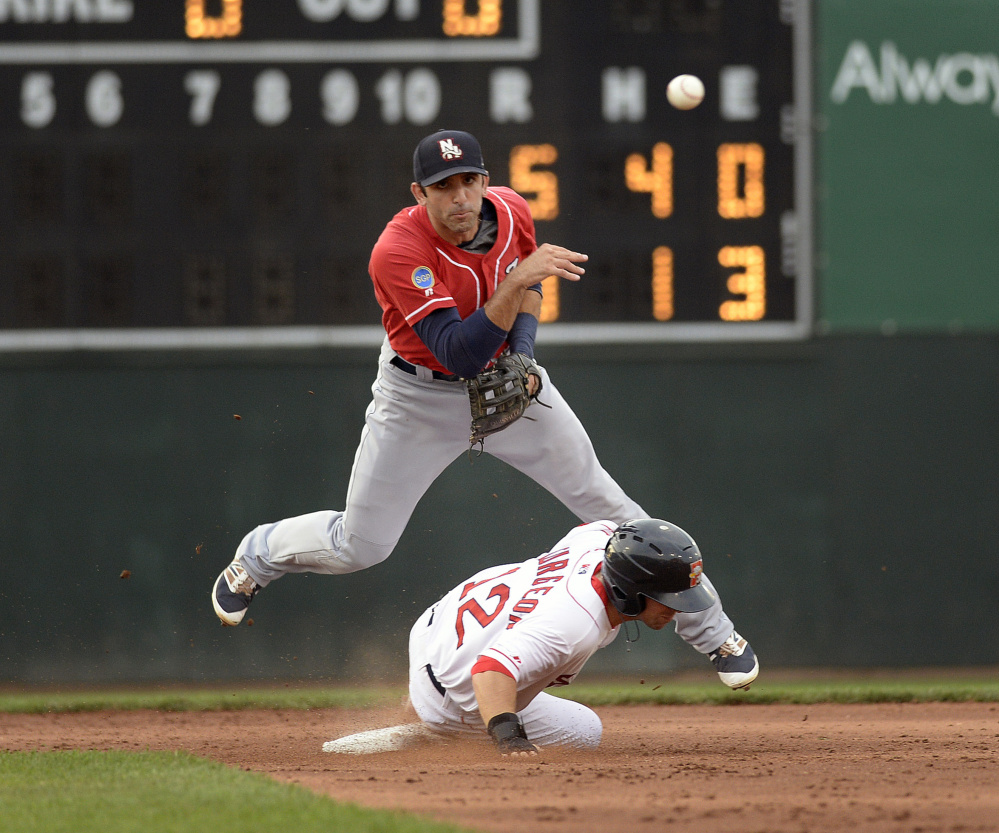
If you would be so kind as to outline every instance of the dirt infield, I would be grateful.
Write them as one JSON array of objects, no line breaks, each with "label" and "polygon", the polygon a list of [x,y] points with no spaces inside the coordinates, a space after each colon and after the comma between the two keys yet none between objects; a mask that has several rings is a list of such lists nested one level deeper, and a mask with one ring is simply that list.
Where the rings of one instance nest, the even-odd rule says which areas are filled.
[{"label": "dirt infield", "polygon": [[702,833],[826,833],[892,831],[914,833],[999,831],[999,706],[995,702],[867,705],[622,706],[598,708],[605,725],[604,743],[597,752],[546,752],[541,759],[509,761],[496,756],[488,746],[456,744],[371,756],[335,756],[320,751],[323,740],[401,721],[395,709],[160,713],[147,711],[36,715],[0,715],[0,748],[15,750],[90,749],[179,749],[363,805],[410,811],[482,831],[532,830],[541,833],[607,833],[675,830]]}]

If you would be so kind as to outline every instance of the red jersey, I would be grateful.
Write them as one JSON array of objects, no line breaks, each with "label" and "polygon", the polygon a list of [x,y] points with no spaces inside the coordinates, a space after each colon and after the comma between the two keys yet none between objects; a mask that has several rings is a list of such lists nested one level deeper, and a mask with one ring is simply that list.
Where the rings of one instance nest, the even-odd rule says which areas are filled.
[{"label": "red jersey", "polygon": [[447,373],[453,372],[442,366],[414,331],[413,325],[434,310],[455,307],[463,320],[482,307],[493,294],[504,277],[537,248],[534,225],[526,200],[510,188],[488,187],[485,197],[496,209],[498,225],[497,240],[488,252],[480,253],[468,252],[442,239],[432,226],[425,207],[417,205],[402,210],[389,222],[373,248],[369,269],[376,297],[383,311],[382,321],[392,349],[410,363]]}]

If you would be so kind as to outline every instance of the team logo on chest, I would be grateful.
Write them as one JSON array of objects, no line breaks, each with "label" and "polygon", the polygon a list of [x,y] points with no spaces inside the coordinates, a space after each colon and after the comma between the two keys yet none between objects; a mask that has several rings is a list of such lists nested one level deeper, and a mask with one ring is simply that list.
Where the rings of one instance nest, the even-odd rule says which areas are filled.
[{"label": "team logo on chest", "polygon": [[435,282],[434,274],[431,269],[422,265],[414,270],[411,277],[412,283],[418,288],[424,290],[426,296],[432,295]]},{"label": "team logo on chest", "polygon": [[517,267],[519,263],[519,257],[517,257],[507,266],[505,270],[505,274],[507,275]]}]

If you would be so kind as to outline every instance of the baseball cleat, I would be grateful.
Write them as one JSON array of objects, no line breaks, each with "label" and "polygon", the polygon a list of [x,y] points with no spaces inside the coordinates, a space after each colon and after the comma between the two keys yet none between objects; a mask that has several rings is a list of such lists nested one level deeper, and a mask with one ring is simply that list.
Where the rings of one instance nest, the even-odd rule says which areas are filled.
[{"label": "baseball cleat", "polygon": [[242,621],[252,599],[260,589],[256,582],[250,577],[237,558],[218,577],[213,588],[212,594],[213,608],[224,626],[237,626]]},{"label": "baseball cleat", "polygon": [[733,689],[748,689],[751,683],[755,681],[759,672],[759,663],[753,650],[746,639],[742,637],[735,631],[717,648],[707,654],[723,683]]},{"label": "baseball cleat", "polygon": [[328,753],[360,755],[399,751],[434,742],[440,742],[441,738],[433,733],[422,723],[400,725],[353,734],[323,743],[323,751]]}]

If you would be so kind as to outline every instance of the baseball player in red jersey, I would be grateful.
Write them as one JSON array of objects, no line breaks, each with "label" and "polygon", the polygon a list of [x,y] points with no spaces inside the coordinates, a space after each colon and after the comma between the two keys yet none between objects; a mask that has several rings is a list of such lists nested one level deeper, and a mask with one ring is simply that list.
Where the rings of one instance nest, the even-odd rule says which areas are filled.
[{"label": "baseball player in red jersey", "polygon": [[595,747],[601,742],[602,722],[589,707],[546,693],[546,688],[569,685],[596,651],[612,643],[624,623],[633,620],[660,631],[682,611],[689,615],[713,607],[717,596],[703,578],[702,557],[694,540],[678,526],[656,519],[635,519],[619,525],[603,520],[574,528],[547,553],[520,563],[487,568],[454,588],[419,617],[410,634],[410,701],[421,723],[361,733],[323,744],[327,752],[361,753],[399,749],[434,736],[491,737],[503,754],[533,754],[544,746]]},{"label": "baseball player in red jersey", "polygon": [[[395,214],[371,251],[369,270],[386,332],[343,511],[325,510],[260,525],[243,538],[230,565],[218,576],[212,590],[213,609],[225,625],[239,625],[258,590],[285,574],[299,572],[347,574],[384,561],[396,546],[418,502],[442,471],[469,448],[469,400],[464,381],[477,375],[505,350],[533,358],[541,301],[541,281],[550,274],[573,282],[583,276],[587,255],[547,243],[538,246],[527,201],[506,187],[490,187],[479,144],[469,133],[447,130],[425,137],[415,149],[412,194],[417,204]],[[617,522],[649,515],[602,469],[585,430],[542,367],[530,381],[545,391],[545,404],[488,439],[484,450],[531,477],[566,505],[583,523],[605,518]],[[708,610],[677,615],[683,638],[713,660],[723,682],[736,688],[756,675],[756,661],[745,658],[744,644],[718,599]]]},{"label": "baseball player in red jersey", "polygon": [[[387,226],[373,250],[370,266],[377,300],[383,309],[382,319],[391,348],[411,364],[449,375],[453,372],[442,363],[413,327],[431,314],[448,310],[447,319],[456,322],[477,315],[478,323],[491,337],[483,336],[493,349],[487,361],[502,350],[518,313],[540,304],[541,296],[536,291],[529,295],[516,285],[516,277],[504,286],[503,308],[497,311],[498,324],[483,310],[510,272],[537,249],[533,233],[533,224],[526,201],[507,187],[494,187],[483,200],[495,213],[495,239],[498,244],[483,252],[469,251],[440,237],[432,222],[432,202],[416,192],[422,203],[401,212]],[[546,265],[525,264],[527,280],[540,281],[549,264],[554,265],[560,258],[565,259],[567,276],[577,279],[576,272],[568,270],[570,252],[548,246],[537,260]],[[464,366],[466,376],[474,375],[484,366],[478,356]],[[463,187],[465,180],[481,180],[478,174],[459,175],[455,188]]]}]

